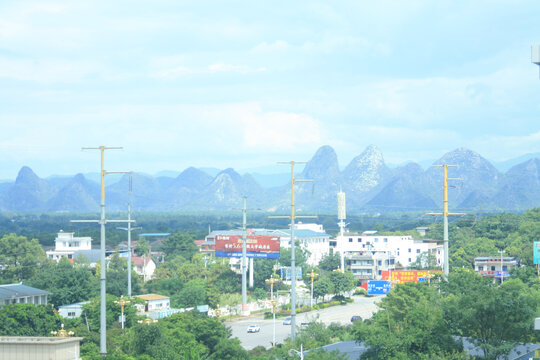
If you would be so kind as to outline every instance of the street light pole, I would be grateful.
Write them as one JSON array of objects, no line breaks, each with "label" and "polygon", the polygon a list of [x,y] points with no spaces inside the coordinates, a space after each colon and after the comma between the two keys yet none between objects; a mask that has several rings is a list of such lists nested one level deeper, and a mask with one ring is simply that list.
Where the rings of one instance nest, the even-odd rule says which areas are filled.
[{"label": "street light pole", "polygon": [[114,301],[115,304],[121,306],[121,326],[123,330],[124,328],[125,319],[124,314],[124,306],[129,304],[130,302],[129,300],[125,300],[122,295],[119,301]]},{"label": "street light pole", "polygon": [[501,256],[500,255],[501,263],[501,273],[500,271],[501,277],[501,285],[504,281],[503,268],[503,255],[505,252],[505,250],[501,250],[497,251],[499,252]]},{"label": "street light pole", "polygon": [[275,282],[279,281],[272,276],[271,274],[271,278],[266,280],[266,282],[270,284],[271,294],[271,302],[273,310],[273,341],[272,343],[274,348],[275,346],[275,329],[276,309],[276,303],[278,303],[274,300],[273,291],[273,287]]},{"label": "street light pole", "polygon": [[310,305],[311,309],[313,306],[313,301],[314,283],[314,278],[319,275],[317,274],[312,270],[308,275],[311,279],[311,290]]}]

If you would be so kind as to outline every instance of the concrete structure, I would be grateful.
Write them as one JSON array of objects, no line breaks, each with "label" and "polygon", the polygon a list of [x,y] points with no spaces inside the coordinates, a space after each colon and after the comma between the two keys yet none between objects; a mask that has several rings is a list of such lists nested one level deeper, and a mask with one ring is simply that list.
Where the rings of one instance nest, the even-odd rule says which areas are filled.
[{"label": "concrete structure", "polygon": [[57,261],[61,258],[65,257],[69,259],[73,259],[74,253],[79,250],[91,250],[92,237],[75,237],[74,234],[76,233],[67,233],[60,230],[55,239],[55,249],[46,252],[47,257],[52,260]]},{"label": "concrete structure", "polygon": [[80,360],[80,341],[84,338],[80,337],[26,337],[0,336],[0,360]]},{"label": "concrete structure", "polygon": [[368,232],[361,234],[347,232],[343,236],[338,235],[335,240],[330,243],[334,248],[334,252],[339,252],[342,257],[342,264],[344,264],[346,258],[351,256],[364,255],[371,251],[372,255],[376,252],[385,252],[389,256],[395,258],[396,266],[398,262],[402,267],[406,267],[415,261],[420,254],[427,252],[434,254],[436,258],[438,265],[442,265],[442,251],[438,251],[438,246],[436,241],[432,240],[418,240],[411,237],[413,236],[396,236],[378,235],[374,234],[370,235],[364,235]]},{"label": "concrete structure", "polygon": [[47,304],[49,292],[28,286],[20,284],[14,284],[0,285],[0,305],[4,305],[18,303],[28,303],[38,305]]},{"label": "concrete structure", "polygon": [[80,302],[67,305],[59,306],[58,311],[59,315],[65,318],[77,318],[81,316],[83,312],[83,305],[88,304],[89,300],[84,302]]},{"label": "concrete structure", "polygon": [[512,268],[519,265],[519,261],[514,257],[512,257],[490,256],[492,257],[478,257],[474,259],[474,268],[476,272],[485,277],[501,279],[501,270],[503,273],[503,277],[506,278],[509,276],[508,271]]}]

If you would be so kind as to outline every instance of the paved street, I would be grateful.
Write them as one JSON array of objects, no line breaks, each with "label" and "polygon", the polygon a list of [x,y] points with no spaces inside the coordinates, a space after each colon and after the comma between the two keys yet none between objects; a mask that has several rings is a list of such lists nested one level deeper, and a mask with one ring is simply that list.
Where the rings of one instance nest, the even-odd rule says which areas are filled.
[{"label": "paved street", "polygon": [[[329,324],[333,322],[337,322],[343,324],[350,324],[350,320],[353,315],[359,315],[364,319],[371,317],[373,313],[377,311],[375,303],[383,297],[354,297],[355,302],[342,306],[336,306],[306,313],[297,314],[297,327],[303,321],[320,321]],[[273,330],[273,319],[264,320],[262,315],[245,319],[225,322],[225,324],[231,328],[233,336],[239,338],[244,348],[248,350],[260,345],[267,347],[271,346]],[[277,343],[283,342],[286,337],[290,336],[290,325],[283,325],[283,318],[278,318],[275,323]],[[247,333],[247,327],[252,324],[257,325],[262,329],[257,333]]]}]

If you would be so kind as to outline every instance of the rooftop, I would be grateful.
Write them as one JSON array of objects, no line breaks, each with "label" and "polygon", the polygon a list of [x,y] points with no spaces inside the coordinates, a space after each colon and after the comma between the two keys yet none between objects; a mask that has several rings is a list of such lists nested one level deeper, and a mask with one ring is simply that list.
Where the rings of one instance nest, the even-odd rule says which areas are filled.
[{"label": "rooftop", "polygon": [[46,291],[21,284],[9,284],[5,285],[0,285],[0,299],[13,298],[17,298],[29,296],[50,295],[51,293]]},{"label": "rooftop", "polygon": [[136,297],[140,298],[146,301],[158,300],[169,299],[169,297],[161,295],[155,294],[147,294],[143,295],[136,295]]}]

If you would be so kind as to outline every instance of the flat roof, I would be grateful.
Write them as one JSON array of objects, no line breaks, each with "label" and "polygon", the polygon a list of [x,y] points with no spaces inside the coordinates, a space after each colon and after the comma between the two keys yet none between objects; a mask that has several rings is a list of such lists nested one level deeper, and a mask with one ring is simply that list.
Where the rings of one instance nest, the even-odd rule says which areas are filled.
[{"label": "flat roof", "polygon": [[149,301],[156,300],[169,299],[169,297],[161,295],[155,294],[148,294],[144,295],[137,295],[135,296],[144,300]]},{"label": "flat roof", "polygon": [[19,344],[23,343],[29,345],[27,344],[33,345],[31,344],[40,345],[53,345],[61,343],[72,342],[76,341],[79,342],[84,339],[81,337],[60,337],[56,336],[52,337],[34,337],[12,336],[0,336],[0,343],[5,344]]},{"label": "flat roof", "polygon": [[169,236],[172,234],[168,233],[141,233],[143,234],[138,234],[139,237],[160,237]]}]

